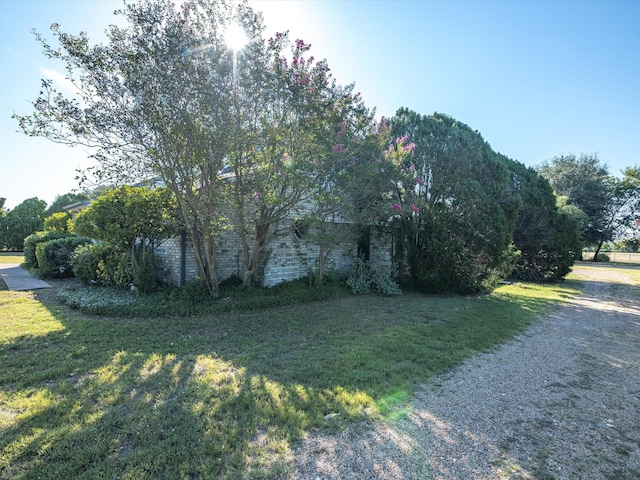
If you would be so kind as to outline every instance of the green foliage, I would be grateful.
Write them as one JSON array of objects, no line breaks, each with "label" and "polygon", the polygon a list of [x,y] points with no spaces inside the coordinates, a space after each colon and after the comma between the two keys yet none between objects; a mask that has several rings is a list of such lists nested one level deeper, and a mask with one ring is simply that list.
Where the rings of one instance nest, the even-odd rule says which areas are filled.
[{"label": "green foliage", "polygon": [[[371,161],[369,131],[372,116],[352,85],[341,87],[332,78],[326,61],[314,61],[303,40],[290,41],[285,33],[265,40],[263,20],[246,2],[194,0],[177,9],[171,1],[154,0],[128,3],[119,13],[123,19],[109,29],[104,44],[91,45],[86,35],[65,34],[57,24],[52,27],[53,42],[36,33],[47,57],[62,62],[82,92],[77,99],[57,90],[53,81],[46,81],[30,115],[13,115],[25,133],[62,143],[93,145],[98,166],[85,174],[116,184],[131,184],[146,178],[160,177],[175,194],[186,227],[194,243],[199,274],[213,294],[218,289],[215,245],[222,231],[233,226],[242,238],[244,283],[252,284],[270,241],[281,233],[281,221],[296,211],[322,205],[321,215],[330,216],[350,209],[350,202],[329,202],[330,190],[337,187],[340,174],[363,160]],[[240,23],[250,42],[242,51],[230,53],[223,36],[231,23]],[[321,276],[324,256],[318,264]],[[325,253],[332,247],[325,242]]]},{"label": "green foliage", "polygon": [[555,195],[547,180],[540,175],[536,171],[516,162],[511,162],[510,167],[513,173],[513,191],[521,200],[521,206],[513,238],[515,247],[521,252],[513,272],[513,277],[529,281],[557,281],[563,279],[569,272],[575,260],[580,256],[582,249],[579,232],[579,227],[574,215],[570,215],[558,208]]},{"label": "green foliage", "polygon": [[412,154],[400,159],[399,174],[393,199],[389,201],[395,219],[392,226],[395,244],[395,260],[401,265],[401,274],[406,275],[416,288],[430,292],[477,292],[494,288],[501,276],[512,269],[516,258],[511,245],[519,208],[518,199],[511,191],[511,175],[503,158],[495,153],[477,132],[445,115],[422,116],[406,109],[400,109],[390,121],[394,135],[399,137],[405,135],[416,145]]},{"label": "green foliage", "polygon": [[71,257],[70,262],[74,275],[87,285],[99,285],[126,288],[132,283],[133,277],[129,255],[119,250],[113,245],[106,243],[98,243],[78,246]]},{"label": "green foliage", "polygon": [[[135,287],[142,291],[149,291],[157,287],[153,251],[162,241],[175,235],[179,232],[180,223],[177,217],[175,198],[170,190],[163,188],[137,187],[124,186],[107,191],[101,195],[76,217],[74,224],[74,232],[111,244],[121,253],[128,255]],[[121,284],[124,280],[126,269],[113,267],[105,258],[106,277],[109,283]]]},{"label": "green foliage", "polygon": [[610,257],[607,254],[603,253],[599,253],[594,257],[594,261],[597,262],[608,262],[610,261]]},{"label": "green foliage", "polygon": [[56,239],[65,238],[69,236],[67,233],[59,231],[40,231],[42,232],[37,232],[30,235],[24,239],[24,260],[25,266],[38,269],[39,265],[36,253],[36,248],[38,244],[50,241]]},{"label": "green foliage", "polygon": [[622,252],[637,252],[640,248],[640,239],[636,238],[629,238],[623,239],[617,241],[612,244],[612,250]]},{"label": "green foliage", "polygon": [[598,253],[604,244],[616,238],[622,238],[635,234],[638,224],[637,212],[640,207],[640,171],[637,166],[625,169],[623,178],[610,176],[606,165],[602,163],[596,154],[588,155],[583,154],[579,158],[574,155],[565,155],[554,158],[540,167],[541,173],[548,179],[558,194],[566,197],[566,204],[576,206],[583,212],[586,219],[582,224],[582,236],[586,246],[596,246],[594,261],[597,261]]},{"label": "green foliage", "polygon": [[16,251],[22,250],[25,238],[32,233],[42,230],[45,214],[46,202],[35,197],[26,200],[8,212],[2,219],[0,223],[0,248]]},{"label": "green foliage", "polygon": [[569,154],[558,156],[542,164],[538,169],[541,175],[547,179],[554,190],[558,195],[567,197],[567,205],[575,205],[585,214],[588,220],[581,233],[586,245],[595,245],[611,239],[614,233],[608,225],[607,212],[613,198],[613,188],[612,179],[609,175],[607,167],[596,154],[583,154],[579,156]]},{"label": "green foliage", "polygon": [[43,278],[68,277],[73,276],[73,270],[70,263],[70,258],[77,246],[90,243],[91,239],[85,237],[71,236],[42,242],[36,244],[36,254],[38,265],[38,275]]},{"label": "green foliage", "polygon": [[107,256],[98,263],[97,274],[97,278],[102,285],[108,286],[112,286],[125,289],[129,289],[134,281],[134,277],[130,257],[128,254],[116,251],[111,255]]},{"label": "green foliage", "polygon": [[387,268],[364,260],[360,258],[357,261],[355,272],[347,279],[347,283],[353,294],[368,294],[373,292],[387,296],[399,295],[403,293],[398,284],[394,279],[395,273],[392,267]]},{"label": "green foliage", "polygon": [[129,251],[138,243],[154,248],[164,240],[176,235],[179,231],[179,223],[176,216],[176,208],[175,199],[170,191],[165,188],[133,187],[124,186],[109,190],[101,195],[85,209],[76,216],[74,229],[76,233],[110,243],[123,251]]},{"label": "green foliage", "polygon": [[[203,283],[190,283],[178,288],[166,288],[153,292],[142,292],[136,295],[132,295],[127,283],[110,283],[117,288],[99,288],[71,286],[63,288],[59,294],[59,299],[69,306],[85,313],[123,317],[155,317],[176,316],[180,317],[230,312],[258,310],[307,302],[335,299],[348,295],[348,291],[342,283],[328,281],[318,287],[313,287],[303,280],[285,282],[269,288],[242,286],[242,280],[236,278],[235,281],[220,283],[220,296],[212,297]],[[107,285],[106,259],[114,259],[113,255],[105,256],[105,260],[99,260],[100,267],[95,282]],[[126,261],[119,267],[126,266]],[[82,253],[83,247],[78,248]]]},{"label": "green foliage", "polygon": [[71,229],[71,217],[68,213],[64,212],[58,212],[50,215],[44,219],[44,231],[58,231],[66,233],[69,233]]}]

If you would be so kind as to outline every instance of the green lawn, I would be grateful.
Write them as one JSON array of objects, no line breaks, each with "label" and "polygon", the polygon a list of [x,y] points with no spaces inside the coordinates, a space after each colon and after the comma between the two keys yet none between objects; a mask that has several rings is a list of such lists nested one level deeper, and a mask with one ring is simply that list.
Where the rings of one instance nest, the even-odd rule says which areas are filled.
[{"label": "green lawn", "polygon": [[524,329],[550,307],[577,293],[578,283],[569,281],[557,286],[519,284],[502,287],[492,294],[466,297],[407,295],[391,298],[349,296],[345,298],[249,312],[178,318],[120,318],[85,316],[54,301],[39,299],[29,293],[0,291],[0,478],[87,479],[109,478],[136,479],[181,478],[286,478],[289,467],[287,454],[304,433],[317,429],[332,431],[355,421],[388,421],[403,412],[403,403],[410,399],[414,386],[446,371],[474,353],[490,349]]},{"label": "green lawn", "polygon": [[7,264],[7,263],[11,264],[15,263],[16,264],[20,264],[24,262],[24,255],[20,252],[0,252],[0,264]]}]

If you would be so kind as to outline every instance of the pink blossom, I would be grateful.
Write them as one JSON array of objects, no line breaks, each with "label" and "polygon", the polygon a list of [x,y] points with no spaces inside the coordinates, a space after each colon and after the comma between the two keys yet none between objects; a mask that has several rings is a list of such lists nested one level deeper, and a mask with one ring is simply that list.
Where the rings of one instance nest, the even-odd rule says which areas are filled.
[{"label": "pink blossom", "polygon": [[295,43],[296,43],[297,50],[298,49],[303,52],[306,51],[310,50],[311,46],[311,44],[305,44],[303,40],[299,39],[297,39]]},{"label": "pink blossom", "polygon": [[348,163],[352,166],[355,166],[356,165],[356,161],[354,160],[352,160]]},{"label": "pink blossom", "polygon": [[415,149],[415,145],[414,143],[410,143],[404,146],[403,147],[403,151],[406,152],[411,151],[412,153]]},{"label": "pink blossom", "polygon": [[418,207],[414,204],[411,205],[411,209],[414,213],[418,213]]},{"label": "pink blossom", "polygon": [[416,168],[414,164],[411,164],[409,168],[410,171],[413,172],[417,169]]},{"label": "pink blossom", "polygon": [[345,151],[344,147],[343,149],[343,144],[337,144],[333,146],[332,151],[335,153],[344,153]]},{"label": "pink blossom", "polygon": [[396,138],[396,143],[399,144],[403,143],[408,139],[408,135],[403,135],[405,136]]},{"label": "pink blossom", "polygon": [[256,191],[255,191],[253,195],[255,200],[259,199],[262,196],[260,192]]},{"label": "pink blossom", "polygon": [[424,182],[424,180],[420,177],[419,176],[416,180],[416,182],[418,185],[422,185]]},{"label": "pink blossom", "polygon": [[392,209],[394,212],[398,212],[402,210],[402,205],[398,203],[393,203],[392,205]]}]

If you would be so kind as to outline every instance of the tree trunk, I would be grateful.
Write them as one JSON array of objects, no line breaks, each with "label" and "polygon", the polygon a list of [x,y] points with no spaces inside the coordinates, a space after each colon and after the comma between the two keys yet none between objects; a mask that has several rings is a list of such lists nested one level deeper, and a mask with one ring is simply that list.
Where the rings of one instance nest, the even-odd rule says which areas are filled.
[{"label": "tree trunk", "polygon": [[598,256],[603,244],[603,241],[601,240],[598,245],[594,254],[594,256],[592,260],[594,262],[598,262]]},{"label": "tree trunk", "polygon": [[203,280],[208,291],[213,295],[218,294],[219,285],[219,281],[216,270],[215,243],[214,239],[209,235],[205,235],[200,232],[197,227],[192,227],[192,238],[195,258],[199,274]]},{"label": "tree trunk", "polygon": [[255,236],[253,250],[251,253],[248,264],[248,268],[245,270],[244,275],[243,284],[246,286],[250,286],[253,284],[264,249],[269,228],[269,224],[261,224],[256,226]]}]

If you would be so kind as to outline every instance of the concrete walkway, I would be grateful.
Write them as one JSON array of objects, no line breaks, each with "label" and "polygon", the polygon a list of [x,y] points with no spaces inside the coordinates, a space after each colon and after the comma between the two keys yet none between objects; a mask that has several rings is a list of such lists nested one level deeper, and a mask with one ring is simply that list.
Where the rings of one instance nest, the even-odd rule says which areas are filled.
[{"label": "concrete walkway", "polygon": [[0,264],[0,275],[6,284],[9,290],[14,291],[32,290],[46,288],[51,288],[51,285],[35,277],[21,267],[17,264]]}]

